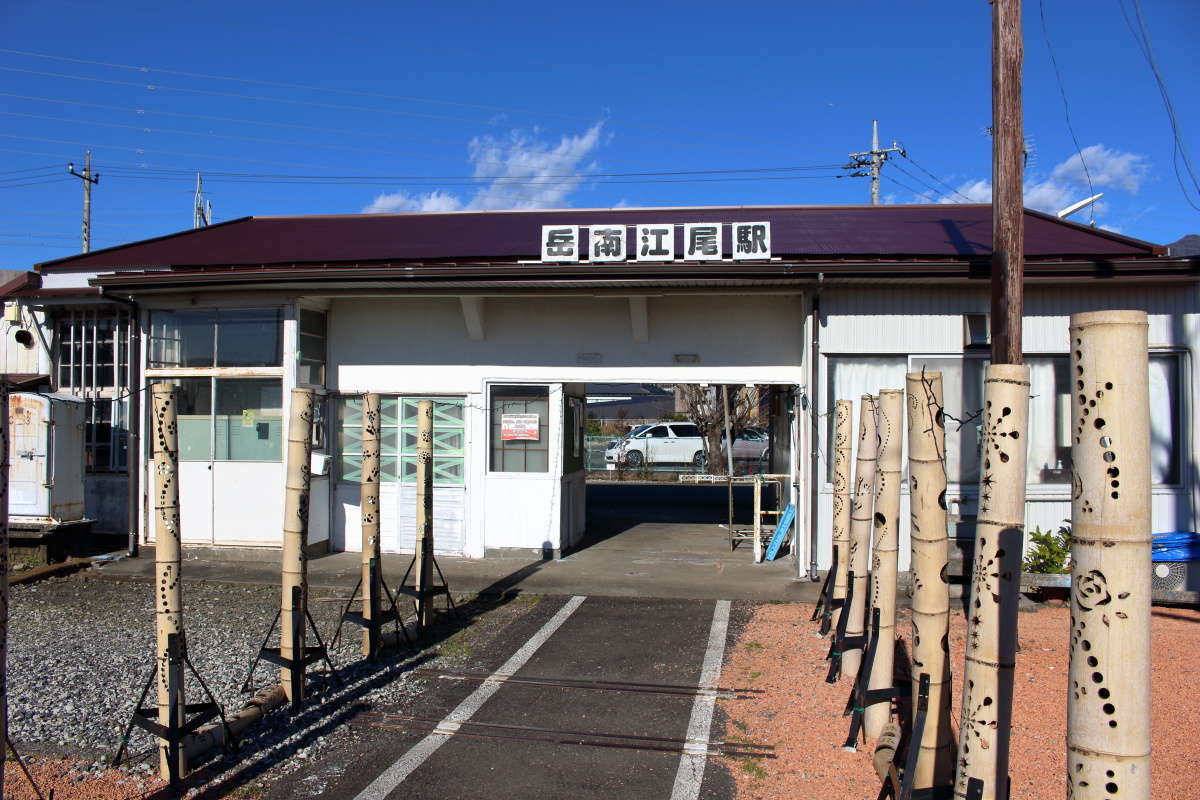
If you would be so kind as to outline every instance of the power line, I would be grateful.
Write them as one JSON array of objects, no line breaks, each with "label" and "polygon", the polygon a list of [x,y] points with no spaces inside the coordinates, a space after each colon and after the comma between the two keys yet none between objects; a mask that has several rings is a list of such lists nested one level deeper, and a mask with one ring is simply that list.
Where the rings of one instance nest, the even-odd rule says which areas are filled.
[{"label": "power line", "polygon": [[906,151],[901,155],[915,167],[943,186],[951,192],[962,198],[964,202],[973,202],[970,198],[919,164]]},{"label": "power line", "polygon": [[888,175],[885,174],[880,176],[898,185],[917,196],[919,196],[923,193],[895,179]]},{"label": "power line", "polygon": [[[314,101],[243,94],[157,84],[140,84],[135,82],[50,72],[0,65],[0,71],[6,71],[62,79],[84,81],[156,91],[167,91],[260,102],[265,102],[321,108],[342,111],[354,111],[470,124],[476,126],[481,124],[480,120],[458,117],[349,105],[326,103]],[[714,145],[706,145],[690,141],[676,141],[671,144],[676,147],[703,148],[713,149]],[[662,138],[637,137],[621,134],[624,138],[664,144]],[[702,133],[694,129],[685,131],[690,137]]]},{"label": "power line", "polygon": [[[1039,0],[1039,9],[1042,32],[1061,96],[1066,124],[1084,171],[1089,189],[1088,196],[1092,197],[1096,194],[1090,172],[1085,160],[1077,137],[1074,130],[1071,117],[1069,103],[1061,75],[1048,32],[1045,14],[1045,5],[1044,0]],[[1089,207],[1090,224],[1095,225],[1095,204],[1091,203]]]},{"label": "power line", "polygon": [[1142,16],[1139,0],[1132,0],[1138,25],[1136,30],[1129,16],[1123,0],[1118,1],[1123,17],[1150,68],[1160,92],[1174,138],[1173,164],[1177,180],[1187,203],[1200,212],[1200,208],[1189,195],[1187,187],[1180,172],[1179,163],[1181,157],[1187,172],[1197,193],[1200,194],[1200,181],[1198,181],[1185,146],[1176,114],[1164,80],[1155,61],[1147,27]]},{"label": "power line", "polygon": [[939,189],[924,179],[904,169],[898,162],[894,162],[893,166],[909,178],[915,181],[922,186],[926,187],[927,192],[918,192],[919,195],[935,201],[938,197],[946,194],[945,190]]},{"label": "power line", "polygon": [[[0,53],[136,71],[143,73],[158,73],[205,80],[218,80],[249,84],[397,101],[429,104],[496,112],[525,114],[595,124],[595,118],[536,110],[470,103],[440,99],[395,95],[358,90],[325,87],[241,77],[216,75],[175,70],[164,68],[131,65],[28,51],[0,48]],[[677,132],[745,142],[764,142],[765,140],[716,134],[710,132],[635,123],[623,122],[622,124],[649,130]]]}]

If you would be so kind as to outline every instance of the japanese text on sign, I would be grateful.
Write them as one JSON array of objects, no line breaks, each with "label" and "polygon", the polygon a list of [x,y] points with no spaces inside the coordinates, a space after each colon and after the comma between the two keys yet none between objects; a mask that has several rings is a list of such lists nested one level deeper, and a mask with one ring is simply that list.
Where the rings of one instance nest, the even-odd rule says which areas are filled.
[{"label": "japanese text on sign", "polygon": [[[542,225],[541,258],[542,262],[623,262],[630,259],[629,248],[632,244],[634,260],[641,262],[669,262],[677,259],[675,228],[682,227],[682,258],[686,261],[720,261],[726,257],[723,225],[730,227],[729,254],[734,260],[762,260],[772,258],[771,222],[701,223],[657,223],[629,226],[618,224],[587,226],[586,241],[581,235],[581,225]],[[633,228],[632,235],[627,231],[628,226]]]},{"label": "japanese text on sign", "polygon": [[539,441],[540,414],[502,414],[501,419],[501,441]]}]

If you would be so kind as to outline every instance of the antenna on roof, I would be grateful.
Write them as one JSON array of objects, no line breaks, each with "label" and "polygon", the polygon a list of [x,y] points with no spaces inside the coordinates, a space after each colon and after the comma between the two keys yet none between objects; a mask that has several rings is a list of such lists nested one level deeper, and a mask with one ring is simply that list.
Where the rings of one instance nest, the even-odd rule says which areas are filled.
[{"label": "antenna on roof", "polygon": [[211,201],[206,200],[203,195],[202,178],[201,174],[197,172],[195,193],[194,197],[193,220],[193,228],[196,229],[210,225],[212,220],[212,206]]},{"label": "antenna on roof", "polygon": [[[1056,216],[1062,220],[1094,203],[1103,196],[1104,193],[1099,193],[1068,206],[1057,212]],[[1094,219],[1091,225],[1095,226]]]}]

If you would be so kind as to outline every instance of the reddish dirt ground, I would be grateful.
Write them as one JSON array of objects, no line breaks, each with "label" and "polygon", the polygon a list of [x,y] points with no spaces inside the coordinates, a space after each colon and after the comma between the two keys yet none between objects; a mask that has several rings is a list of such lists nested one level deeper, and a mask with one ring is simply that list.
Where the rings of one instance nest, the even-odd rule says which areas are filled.
[{"label": "reddish dirt ground", "polygon": [[[74,760],[33,757],[26,757],[25,762],[45,798],[53,791],[55,800],[140,800],[158,795],[165,784],[153,778],[133,778],[123,772],[111,769],[98,776],[81,777],[80,770],[87,765]],[[5,766],[3,797],[12,800],[37,800],[37,796],[17,764],[10,759]]]},{"label": "reddish dirt ground", "polygon": [[[780,800],[800,797],[873,798],[880,787],[870,762],[873,742],[853,753],[841,749],[849,721],[841,716],[850,686],[845,678],[836,685],[825,684],[827,639],[817,637],[815,623],[808,622],[812,605],[762,605],[728,655],[720,684],[753,687],[767,692],[747,699],[721,701],[730,719],[730,734],[776,746],[777,760],[729,762],[738,784],[738,800]],[[1066,678],[1067,673],[1069,610],[1061,605],[1019,615],[1021,650],[1017,658],[1016,689],[1010,768],[1013,796],[1027,800],[1060,800],[1065,796]],[[1200,774],[1200,750],[1192,736],[1200,726],[1200,661],[1195,648],[1200,638],[1200,610],[1155,607],[1153,617],[1152,656],[1152,783],[1155,800],[1190,800],[1196,796],[1195,781]],[[955,614],[951,624],[954,683],[953,719],[957,721],[965,628],[962,614]],[[896,632],[908,636],[908,612],[901,612]]]}]

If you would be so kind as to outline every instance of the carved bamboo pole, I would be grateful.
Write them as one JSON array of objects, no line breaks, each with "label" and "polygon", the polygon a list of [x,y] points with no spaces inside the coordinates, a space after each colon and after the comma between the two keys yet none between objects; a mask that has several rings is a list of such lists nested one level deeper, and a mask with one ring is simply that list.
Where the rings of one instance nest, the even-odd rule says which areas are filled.
[{"label": "carved bamboo pole", "polygon": [[949,589],[946,572],[948,561],[948,535],[946,506],[945,437],[941,372],[923,373],[907,373],[910,507],[911,571],[913,579],[912,616],[912,639],[913,707],[915,716],[920,673],[930,675],[927,716],[921,742],[908,745],[919,747],[913,783],[914,790],[948,787],[952,784],[954,755],[951,727],[951,691],[948,653]]},{"label": "carved bamboo pole", "polygon": [[[154,478],[155,538],[155,557],[158,582],[155,599],[158,721],[163,726],[183,726],[185,719],[184,666],[183,653],[184,637],[181,572],[181,542],[178,473],[178,444],[176,390],[172,384],[156,383],[151,388],[153,427],[152,453]],[[186,756],[183,747],[160,738],[159,752],[160,774],[163,779],[182,778],[186,775]]]},{"label": "carved bamboo pole", "polygon": [[[833,522],[832,539],[837,558],[837,568],[833,579],[833,600],[844,600],[847,594],[849,569],[851,498],[850,475],[850,463],[852,455],[852,400],[837,400],[835,406],[833,492]],[[843,609],[835,607],[832,613],[831,624],[835,630]]]},{"label": "carved bamboo pole", "polygon": [[379,535],[380,525],[380,394],[368,393],[362,399],[362,462],[360,476],[361,558],[362,616],[366,622],[362,634],[362,654],[367,657],[374,656],[380,645],[379,639],[382,587],[380,577],[381,552]]},{"label": "carved bamboo pole", "polygon": [[979,497],[968,621],[955,796],[965,797],[968,778],[979,778],[983,784],[983,800],[1005,800],[1007,796],[1009,744],[1012,713],[1013,675],[1017,638],[1017,613],[1024,534],[1029,373],[1027,365],[993,364],[986,369]]},{"label": "carved bamboo pole", "polygon": [[[291,394],[290,413],[287,431],[286,476],[282,561],[282,589],[280,625],[280,654],[285,659],[302,658],[305,646],[307,615],[307,568],[305,548],[307,538],[311,468],[311,433],[313,418],[314,392],[309,389],[292,389]],[[280,679],[290,702],[297,703],[304,699],[304,668],[300,668],[296,676],[286,666],[280,670]]]},{"label": "carved bamboo pole", "polygon": [[[853,596],[846,628],[846,638],[862,637],[865,625],[868,566],[879,440],[877,422],[877,399],[870,395],[862,395],[860,402],[860,417],[855,476],[855,492],[850,525],[850,570],[854,573]],[[858,674],[864,651],[859,647],[846,649],[843,655],[843,674],[853,681]]]},{"label": "carved bamboo pole", "polygon": [[1151,567],[1148,363],[1146,313],[1139,311],[1101,311],[1072,315],[1070,328],[1073,401],[1072,599],[1068,708],[1068,797],[1085,800],[1116,797],[1142,799],[1150,797],[1150,677]]},{"label": "carved bamboo pole", "polygon": [[[9,610],[9,590],[7,577],[9,573],[8,489],[9,471],[9,401],[7,375],[0,379],[0,578],[0,631],[0,746],[6,746],[8,731],[7,662],[7,641]],[[4,766],[6,758],[0,758],[0,787],[4,786]]]},{"label": "carved bamboo pole", "polygon": [[[879,395],[878,420],[880,445],[876,478],[876,501],[873,519],[873,537],[871,583],[872,587],[872,608],[880,611],[879,637],[868,685],[869,690],[885,690],[893,688],[897,571],[900,500],[901,462],[903,443],[903,390],[881,390]],[[891,717],[891,702],[879,702],[867,706],[863,716],[864,730],[868,737],[878,738]]]},{"label": "carved bamboo pole", "polygon": [[423,400],[418,403],[417,416],[416,507],[416,533],[415,546],[416,588],[419,593],[418,606],[418,626],[423,629],[430,622],[432,615],[432,601],[423,593],[430,588],[432,581],[432,561],[434,544],[433,523],[433,401]]}]

